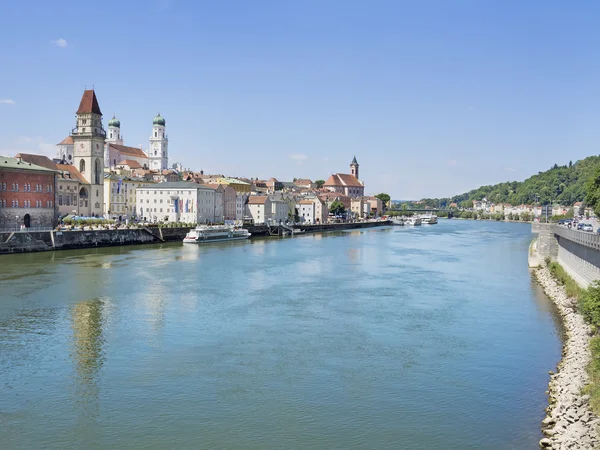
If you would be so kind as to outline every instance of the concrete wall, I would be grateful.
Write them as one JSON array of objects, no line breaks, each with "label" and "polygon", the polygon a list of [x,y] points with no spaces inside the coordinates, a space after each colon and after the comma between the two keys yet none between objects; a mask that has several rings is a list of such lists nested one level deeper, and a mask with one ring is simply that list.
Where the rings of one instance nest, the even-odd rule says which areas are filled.
[{"label": "concrete wall", "polygon": [[584,287],[588,287],[593,282],[600,279],[600,234],[569,229],[561,225],[539,224],[534,223],[532,231],[539,234],[537,249],[540,257],[544,258],[548,256],[557,261],[574,280]]}]

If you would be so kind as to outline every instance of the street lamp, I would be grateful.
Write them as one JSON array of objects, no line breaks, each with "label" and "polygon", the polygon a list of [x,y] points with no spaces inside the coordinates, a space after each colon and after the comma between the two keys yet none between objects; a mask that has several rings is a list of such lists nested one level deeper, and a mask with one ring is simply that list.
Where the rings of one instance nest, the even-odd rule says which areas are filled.
[{"label": "street lamp", "polygon": [[18,231],[18,222],[19,216],[17,215],[15,216],[16,222],[16,231]]}]

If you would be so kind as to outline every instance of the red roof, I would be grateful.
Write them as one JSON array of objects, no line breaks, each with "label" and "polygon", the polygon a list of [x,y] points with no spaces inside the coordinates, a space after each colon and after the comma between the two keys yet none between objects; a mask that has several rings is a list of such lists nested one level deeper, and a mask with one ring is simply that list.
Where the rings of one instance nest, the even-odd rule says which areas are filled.
[{"label": "red roof", "polygon": [[74,143],[72,136],[69,136],[64,139],[57,145],[73,145]]},{"label": "red roof", "polygon": [[102,115],[99,106],[94,90],[85,90],[83,95],[78,109],[76,113],[77,114],[95,113],[96,114]]},{"label": "red roof", "polygon": [[62,172],[66,171],[70,173],[72,179],[79,181],[81,183],[85,184],[89,184],[81,174],[76,168],[75,166],[67,164],[56,164],[56,169],[57,169]]},{"label": "red roof", "polygon": [[148,157],[146,153],[141,149],[133,147],[130,147],[122,145],[113,144],[109,144],[109,146],[113,148],[123,155],[128,155],[142,158],[146,158]]},{"label": "red roof", "polygon": [[41,155],[22,153],[16,154],[16,158],[21,158],[25,162],[29,163],[49,169],[56,170],[56,164],[46,156]]},{"label": "red roof", "polygon": [[347,187],[345,186],[354,187],[363,187],[363,185],[354,175],[348,174],[332,174],[325,183],[324,186],[340,186]]},{"label": "red roof", "polygon": [[117,164],[118,166],[125,165],[129,166],[130,169],[139,169],[143,167],[137,161],[133,160],[128,160],[126,159]]},{"label": "red roof", "polygon": [[268,200],[268,196],[250,196],[248,200],[248,204],[263,204]]}]

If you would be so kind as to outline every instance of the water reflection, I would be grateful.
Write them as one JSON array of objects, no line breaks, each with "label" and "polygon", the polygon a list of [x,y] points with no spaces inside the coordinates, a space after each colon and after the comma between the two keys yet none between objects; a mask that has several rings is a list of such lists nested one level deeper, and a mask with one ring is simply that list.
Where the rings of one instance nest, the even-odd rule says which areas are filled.
[{"label": "water reflection", "polygon": [[71,357],[75,366],[76,379],[75,381],[77,402],[85,407],[97,408],[97,398],[99,391],[97,380],[98,374],[105,360],[104,350],[103,346],[105,341],[103,327],[105,322],[104,301],[99,298],[80,302],[72,307],[70,312],[73,337]]}]

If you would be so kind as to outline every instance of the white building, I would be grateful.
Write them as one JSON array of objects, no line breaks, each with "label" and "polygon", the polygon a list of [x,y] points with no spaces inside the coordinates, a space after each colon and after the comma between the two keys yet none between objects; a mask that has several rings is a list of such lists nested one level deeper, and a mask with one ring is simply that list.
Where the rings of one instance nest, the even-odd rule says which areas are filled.
[{"label": "white building", "polygon": [[316,223],[316,219],[315,202],[311,200],[301,200],[297,205],[298,213],[300,222],[308,224],[312,224]]},{"label": "white building", "polygon": [[190,182],[165,182],[137,189],[137,201],[136,210],[139,216],[150,222],[166,221],[171,222],[202,223],[210,223],[215,222],[216,203],[215,203],[216,191],[206,186]]},{"label": "white building", "polygon": [[246,208],[246,216],[251,217],[255,224],[260,224],[267,223],[271,219],[271,215],[272,205],[270,200],[268,196],[250,196],[247,203]]}]

